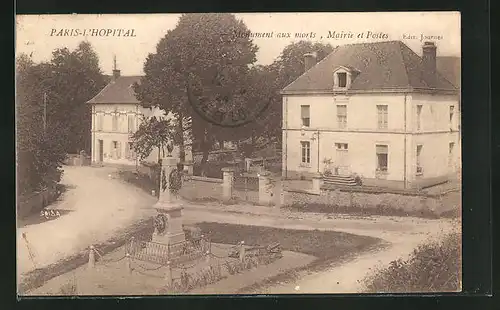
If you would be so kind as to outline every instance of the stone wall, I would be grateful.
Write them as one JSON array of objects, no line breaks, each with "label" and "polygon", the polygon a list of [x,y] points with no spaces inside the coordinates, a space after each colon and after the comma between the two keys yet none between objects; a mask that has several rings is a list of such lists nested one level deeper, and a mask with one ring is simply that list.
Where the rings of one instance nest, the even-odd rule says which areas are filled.
[{"label": "stone wall", "polygon": [[65,161],[64,162],[65,165],[72,166],[88,166],[91,164],[91,160],[90,156],[78,154],[68,154],[68,155]]},{"label": "stone wall", "polygon": [[386,208],[402,210],[411,214],[417,213],[421,211],[429,212],[440,214],[450,209],[450,204],[458,201],[455,196],[459,193],[453,192],[436,195],[431,195],[423,193],[399,192],[388,192],[379,190],[353,189],[335,189],[322,187],[320,192],[296,190],[285,190],[283,193],[283,205],[308,205],[315,204],[336,207],[346,207],[374,209]]},{"label": "stone wall", "polygon": [[183,197],[189,200],[222,200],[223,196],[222,187],[222,179],[210,178],[195,176],[190,176],[184,180],[182,188],[179,194]]},{"label": "stone wall", "polygon": [[185,178],[180,194],[185,199],[203,202],[203,201],[208,202],[212,201],[223,202],[229,200],[241,202],[246,202],[256,204],[259,202],[259,192],[252,187],[249,187],[246,191],[244,188],[235,186],[230,184],[226,184],[228,194],[230,193],[231,198],[225,197],[224,192],[224,180],[222,179],[194,176],[190,176]]}]

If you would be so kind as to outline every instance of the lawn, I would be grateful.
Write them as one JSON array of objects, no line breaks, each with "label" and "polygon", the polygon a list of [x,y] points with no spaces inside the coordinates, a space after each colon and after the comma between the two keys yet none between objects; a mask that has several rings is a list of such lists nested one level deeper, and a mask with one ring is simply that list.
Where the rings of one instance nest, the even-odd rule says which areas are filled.
[{"label": "lawn", "polygon": [[381,239],[340,232],[330,231],[308,230],[293,230],[259,226],[252,226],[222,223],[203,222],[196,224],[201,229],[204,234],[210,237],[212,242],[228,244],[236,244],[243,241],[248,245],[263,245],[275,242],[279,242],[283,251],[284,250],[299,252],[317,257],[318,259],[311,264],[307,266],[307,270],[320,270],[334,263],[365,251],[376,249],[384,245],[384,243]]}]

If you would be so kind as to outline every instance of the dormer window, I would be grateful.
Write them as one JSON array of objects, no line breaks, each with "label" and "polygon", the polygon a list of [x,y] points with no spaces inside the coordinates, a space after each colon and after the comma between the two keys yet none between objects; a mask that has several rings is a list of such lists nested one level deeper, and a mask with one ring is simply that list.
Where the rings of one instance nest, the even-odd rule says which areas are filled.
[{"label": "dormer window", "polygon": [[333,71],[334,87],[334,89],[342,89],[342,90],[350,88],[351,85],[353,81],[360,72],[356,69],[352,67],[348,67],[340,66]]},{"label": "dormer window", "polygon": [[338,72],[337,74],[338,82],[338,86],[339,88],[343,88],[347,87],[347,73],[345,72]]}]

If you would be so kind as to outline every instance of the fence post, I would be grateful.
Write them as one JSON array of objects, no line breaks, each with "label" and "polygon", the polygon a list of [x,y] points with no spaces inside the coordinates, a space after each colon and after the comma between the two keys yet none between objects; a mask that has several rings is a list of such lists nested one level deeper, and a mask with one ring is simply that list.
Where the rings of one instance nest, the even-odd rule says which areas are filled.
[{"label": "fence post", "polygon": [[132,272],[131,263],[131,258],[129,253],[126,253],[126,259],[125,257],[126,263],[126,267],[129,274],[133,273]]},{"label": "fence post", "polygon": [[280,181],[280,185],[279,190],[280,190],[279,203],[280,206],[284,206],[286,203],[285,195],[284,184],[284,179],[283,177]]},{"label": "fence post", "polygon": [[224,167],[226,168],[222,168],[223,176],[223,185],[222,183],[223,189],[223,199],[227,201],[231,199],[232,197],[233,188],[234,184],[234,168],[230,167]]},{"label": "fence post", "polygon": [[321,188],[323,184],[323,178],[320,174],[316,175],[312,178],[312,188],[314,192],[314,193],[319,194],[321,193]]},{"label": "fence post", "polygon": [[170,261],[168,261],[166,267],[167,267],[166,269],[165,276],[165,280],[168,286],[172,286],[173,281],[172,274],[172,269]]},{"label": "fence post", "polygon": [[240,262],[244,262],[245,258],[245,252],[244,241],[241,241],[240,245],[240,249],[239,256]]},{"label": "fence post", "polygon": [[88,269],[94,269],[95,265],[95,250],[93,245],[92,244],[89,248],[89,256],[88,265]]},{"label": "fence post", "polygon": [[263,205],[268,205],[271,203],[272,199],[273,186],[272,185],[269,174],[267,171],[263,171],[258,175],[259,181],[259,203]]}]

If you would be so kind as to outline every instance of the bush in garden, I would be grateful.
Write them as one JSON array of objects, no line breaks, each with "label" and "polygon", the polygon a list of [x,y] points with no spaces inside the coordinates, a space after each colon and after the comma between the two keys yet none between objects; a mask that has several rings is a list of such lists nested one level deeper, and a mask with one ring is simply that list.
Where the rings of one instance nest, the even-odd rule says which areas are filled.
[{"label": "bush in garden", "polygon": [[438,242],[427,243],[416,248],[408,260],[399,259],[391,262],[389,266],[383,269],[379,269],[375,273],[368,276],[364,281],[366,288],[366,292],[381,293],[389,292],[394,293],[402,292],[406,293],[411,292],[453,292],[461,290],[461,239],[459,233],[451,233],[442,240]]}]

